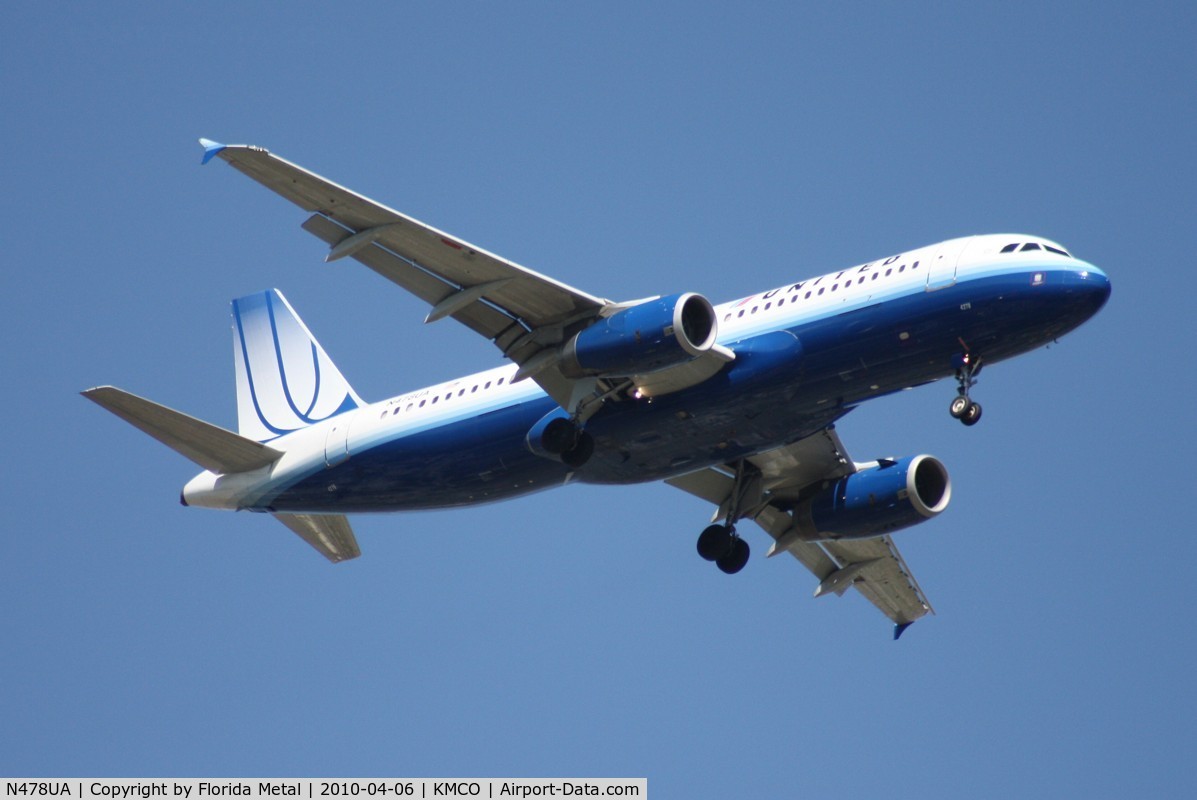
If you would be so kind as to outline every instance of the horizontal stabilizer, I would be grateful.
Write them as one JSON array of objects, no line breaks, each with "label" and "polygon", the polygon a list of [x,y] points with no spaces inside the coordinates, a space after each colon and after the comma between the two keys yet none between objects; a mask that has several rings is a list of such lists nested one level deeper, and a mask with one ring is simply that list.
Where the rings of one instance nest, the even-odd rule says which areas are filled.
[{"label": "horizontal stabilizer", "polygon": [[282,456],[281,452],[232,432],[111,386],[104,386],[86,390],[81,394],[206,469],[218,473],[232,473],[249,471],[269,465]]},{"label": "horizontal stabilizer", "polygon": [[302,538],[333,563],[356,558],[362,554],[347,518],[343,515],[321,515],[277,513],[273,515],[283,524]]}]

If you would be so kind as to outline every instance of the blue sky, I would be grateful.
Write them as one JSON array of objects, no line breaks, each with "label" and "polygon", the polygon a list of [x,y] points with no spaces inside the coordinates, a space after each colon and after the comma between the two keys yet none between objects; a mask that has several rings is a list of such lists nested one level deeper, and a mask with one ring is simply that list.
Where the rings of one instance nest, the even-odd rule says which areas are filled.
[{"label": "blue sky", "polygon": [[[1193,98],[1197,12],[1187,3],[847,3],[804,9],[792,4],[212,4],[24,4],[7,9],[0,46],[4,376],[11,401],[0,557],[0,775],[647,776],[653,798],[854,796],[1120,797],[1189,792],[1195,732],[1192,474],[1193,216],[1197,206]],[[176,498],[193,465],[77,396],[79,389],[110,382],[228,427],[235,426],[228,299],[273,286],[282,289],[356,388],[370,401],[499,364],[495,350],[462,328],[421,325],[426,308],[354,262],[322,263],[323,246],[298,228],[304,214],[219,162],[200,168],[199,136],[261,145],[391,206],[586,291],[619,299],[695,290],[717,302],[961,234],[1020,230],[1053,238],[1109,272],[1115,292],[1104,312],[1055,346],[987,369],[977,390],[986,419],[970,430],[948,418],[949,382],[861,407],[838,426],[856,459],[932,452],[951,469],[953,507],[897,541],[937,611],[894,644],[887,621],[860,597],[813,600],[814,579],[792,561],[756,559],[735,579],[717,574],[692,551],[710,509],[665,486],[566,489],[472,510],[353,518],[364,558],[333,568],[271,519],[181,508]],[[758,554],[766,535],[746,530]]]}]

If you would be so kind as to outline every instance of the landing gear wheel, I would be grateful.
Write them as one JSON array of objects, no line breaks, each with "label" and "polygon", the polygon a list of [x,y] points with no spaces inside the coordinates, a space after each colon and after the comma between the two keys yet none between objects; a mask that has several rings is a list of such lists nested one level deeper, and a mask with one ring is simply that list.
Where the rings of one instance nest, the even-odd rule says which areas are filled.
[{"label": "landing gear wheel", "polygon": [[981,416],[981,406],[970,399],[970,390],[977,382],[977,378],[983,366],[982,359],[969,352],[966,343],[961,339],[960,344],[966,349],[952,360],[956,367],[956,376],[958,387],[958,396],[954,398],[949,407],[949,412],[952,417],[960,420],[965,426],[971,426],[977,423]]},{"label": "landing gear wheel", "polygon": [[951,403],[949,409],[950,414],[953,418],[960,419],[964,417],[971,402],[968,397],[964,395],[959,395]]},{"label": "landing gear wheel", "polygon": [[731,529],[727,526],[715,524],[708,527],[700,534],[697,543],[698,554],[707,561],[716,561],[732,552],[733,544],[733,535]]},{"label": "landing gear wheel", "polygon": [[727,554],[716,560],[716,566],[726,574],[735,574],[742,570],[750,558],[750,549],[748,543],[739,537],[733,537],[731,541],[731,549]]}]

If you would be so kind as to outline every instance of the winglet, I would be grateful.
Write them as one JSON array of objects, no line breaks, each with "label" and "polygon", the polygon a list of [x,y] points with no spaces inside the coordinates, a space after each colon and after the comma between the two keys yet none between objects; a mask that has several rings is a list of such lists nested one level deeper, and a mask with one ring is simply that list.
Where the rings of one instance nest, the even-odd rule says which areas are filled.
[{"label": "winglet", "polygon": [[206,138],[200,138],[199,143],[204,147],[205,151],[200,165],[205,165],[214,157],[228,146]]},{"label": "winglet", "polygon": [[913,624],[913,620],[908,622],[895,624],[893,636],[894,641],[898,640],[902,634],[909,626]]}]

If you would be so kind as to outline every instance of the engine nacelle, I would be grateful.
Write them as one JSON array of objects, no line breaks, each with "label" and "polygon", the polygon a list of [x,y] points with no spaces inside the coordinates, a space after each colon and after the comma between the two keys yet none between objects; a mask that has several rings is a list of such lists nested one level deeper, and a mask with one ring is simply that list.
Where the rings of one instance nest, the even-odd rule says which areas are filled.
[{"label": "engine nacelle", "polygon": [[930,455],[920,455],[893,461],[884,461],[838,480],[812,499],[809,508],[810,518],[819,539],[862,539],[880,536],[927,520],[941,513],[949,504],[951,492],[950,478],[943,463]]},{"label": "engine nacelle", "polygon": [[681,293],[631,306],[594,323],[565,342],[560,368],[566,376],[575,378],[598,375],[615,377],[650,373],[693,360],[713,348],[717,335],[717,318],[711,303],[703,296],[693,293]]}]

